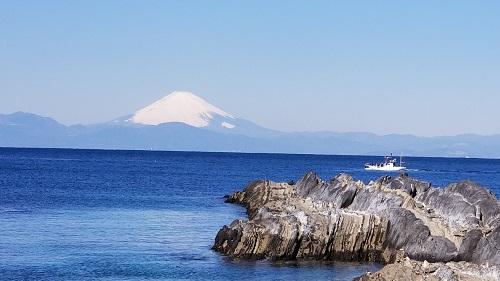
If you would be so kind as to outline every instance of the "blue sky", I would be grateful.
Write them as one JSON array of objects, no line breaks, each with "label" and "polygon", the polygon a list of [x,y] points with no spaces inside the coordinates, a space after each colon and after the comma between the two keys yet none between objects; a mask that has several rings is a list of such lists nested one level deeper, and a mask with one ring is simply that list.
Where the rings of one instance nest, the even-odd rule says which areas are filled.
[{"label": "blue sky", "polygon": [[0,1],[0,112],[8,113],[20,110],[50,116],[66,124],[102,122],[133,112],[174,90],[191,91],[233,114],[256,122],[267,127],[288,131],[366,131],[378,133],[406,133],[429,136],[468,133],[493,134],[500,132],[500,1],[343,1],[4,1]]}]

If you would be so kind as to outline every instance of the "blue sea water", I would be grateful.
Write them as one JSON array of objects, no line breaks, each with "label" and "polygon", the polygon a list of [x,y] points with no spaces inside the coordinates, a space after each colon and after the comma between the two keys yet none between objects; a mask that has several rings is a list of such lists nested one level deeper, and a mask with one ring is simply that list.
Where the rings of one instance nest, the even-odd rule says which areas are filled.
[{"label": "blue sea water", "polygon": [[[237,218],[245,218],[244,208],[222,202],[224,195],[243,188],[251,180],[263,178],[279,181],[298,180],[306,171],[315,170],[324,180],[346,171],[364,182],[383,176],[378,172],[369,172],[362,169],[364,163],[380,161],[380,157],[260,154],[175,152],[38,149],[20,149],[0,148],[0,280],[286,280],[349,280],[367,271],[375,271],[382,265],[366,263],[275,263],[263,261],[238,261],[223,257],[210,250],[214,237],[221,226]],[[410,176],[429,181],[438,186],[465,179],[471,179],[491,189],[498,196],[500,192],[500,160],[480,159],[406,158]]]}]

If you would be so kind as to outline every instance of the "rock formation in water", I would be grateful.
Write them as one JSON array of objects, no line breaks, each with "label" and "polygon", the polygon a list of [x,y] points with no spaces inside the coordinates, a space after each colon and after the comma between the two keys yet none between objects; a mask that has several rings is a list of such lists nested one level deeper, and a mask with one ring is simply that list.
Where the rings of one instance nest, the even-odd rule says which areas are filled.
[{"label": "rock formation in water", "polygon": [[480,265],[464,262],[433,263],[414,261],[407,258],[406,259],[387,265],[379,271],[374,273],[367,273],[353,280],[358,281],[382,281],[386,280],[397,281],[420,280],[424,281],[439,281],[443,280],[456,281],[470,281],[474,280],[489,281],[495,281],[500,280],[500,271],[495,267]]},{"label": "rock formation in water", "polygon": [[453,184],[445,188],[435,188],[429,183],[416,180],[404,174],[397,177],[383,177],[366,185],[346,174],[341,174],[328,181],[324,181],[311,171],[295,184],[277,183],[266,180],[256,181],[248,185],[244,191],[234,193],[228,197],[227,202],[242,204],[247,210],[248,220],[236,220],[221,229],[216,237],[213,249],[228,256],[245,259],[371,261],[391,263],[406,257],[416,261],[435,263],[441,262],[450,268],[449,261],[463,261],[478,264],[500,265],[500,205],[493,193],[469,181]]}]

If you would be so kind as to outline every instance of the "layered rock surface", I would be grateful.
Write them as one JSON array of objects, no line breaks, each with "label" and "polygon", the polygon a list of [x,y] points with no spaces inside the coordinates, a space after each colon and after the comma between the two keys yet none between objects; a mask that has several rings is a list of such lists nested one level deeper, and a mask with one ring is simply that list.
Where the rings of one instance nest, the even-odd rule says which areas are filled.
[{"label": "layered rock surface", "polygon": [[447,280],[452,281],[471,281],[475,280],[488,281],[493,281],[500,280],[500,272],[497,267],[491,266],[479,265],[466,262],[431,263],[425,262],[413,261],[407,258],[405,260],[396,262],[388,265],[374,273],[367,273],[353,280],[358,281],[406,281],[410,280],[435,281]]},{"label": "layered rock surface", "polygon": [[213,249],[226,255],[239,258],[285,260],[296,259],[393,262],[405,255],[415,261],[441,262],[464,261],[479,264],[500,265],[500,203],[490,191],[467,180],[444,188],[435,188],[429,183],[416,180],[404,174],[397,177],[383,177],[366,185],[346,174],[341,174],[328,181],[324,181],[311,171],[295,184],[277,183],[266,180],[256,181],[248,185],[244,191],[234,193],[228,197],[227,202],[242,204],[247,208],[248,220],[236,220],[220,230],[216,237]]}]

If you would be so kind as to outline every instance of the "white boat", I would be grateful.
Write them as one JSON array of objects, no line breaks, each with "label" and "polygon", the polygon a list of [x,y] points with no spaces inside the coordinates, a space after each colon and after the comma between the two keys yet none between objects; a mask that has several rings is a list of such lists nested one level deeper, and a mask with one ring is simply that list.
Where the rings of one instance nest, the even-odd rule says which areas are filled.
[{"label": "white boat", "polygon": [[365,170],[380,171],[397,171],[404,170],[407,168],[403,166],[402,157],[400,157],[400,162],[398,166],[396,158],[392,157],[392,153],[391,156],[385,156],[384,158],[384,162],[380,163],[369,163],[365,164]]}]

